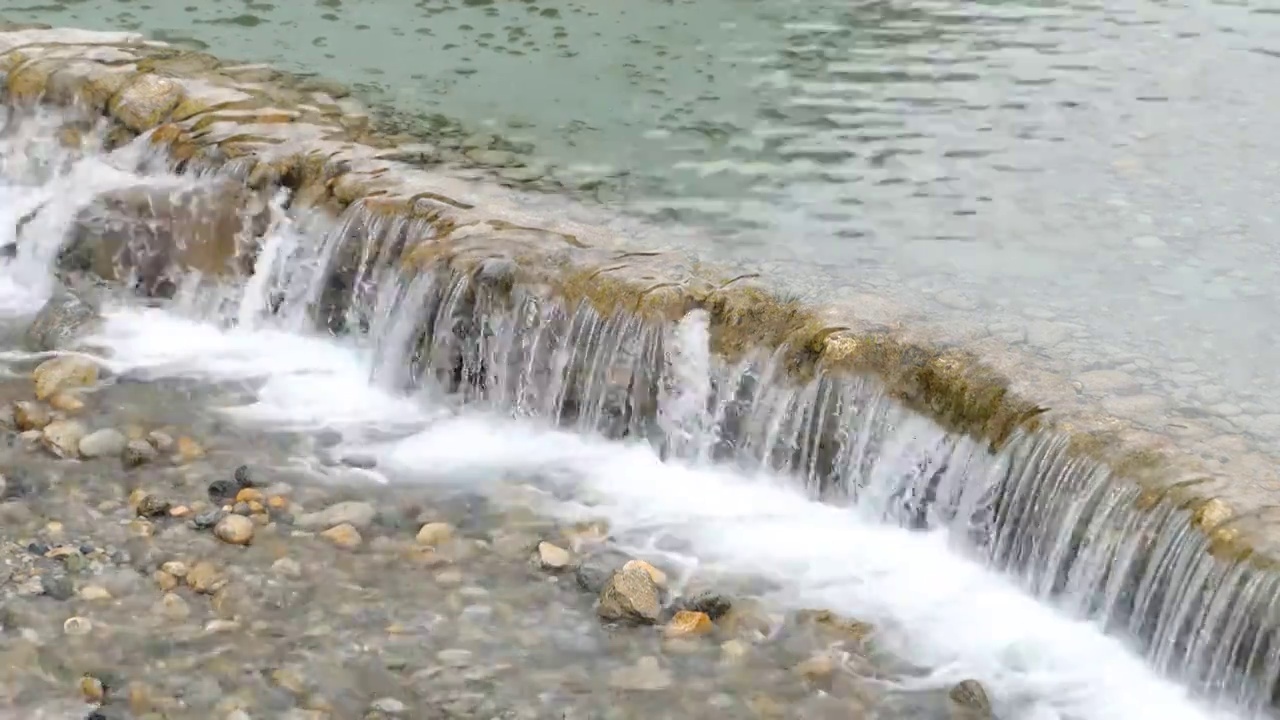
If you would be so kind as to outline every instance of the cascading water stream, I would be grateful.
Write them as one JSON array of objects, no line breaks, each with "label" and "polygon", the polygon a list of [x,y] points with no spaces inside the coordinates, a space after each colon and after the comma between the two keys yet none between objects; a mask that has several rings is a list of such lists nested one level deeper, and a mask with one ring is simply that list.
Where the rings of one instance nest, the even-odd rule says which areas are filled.
[{"label": "cascading water stream", "polygon": [[[780,587],[779,602],[822,605],[875,622],[892,649],[932,671],[916,682],[937,687],[973,675],[992,686],[1002,717],[1194,719],[1269,715],[1280,662],[1276,641],[1277,580],[1248,566],[1215,561],[1184,512],[1163,501],[1140,511],[1137,489],[1112,481],[1106,469],[1070,456],[1064,442],[1052,436],[1017,435],[998,454],[970,438],[952,435],[889,399],[874,379],[819,377],[797,387],[783,377],[777,357],[764,352],[727,367],[709,354],[706,318],[696,311],[670,327],[563,302],[537,288],[507,287],[502,260],[461,272],[444,265],[418,272],[401,262],[407,239],[429,238],[424,226],[374,215],[358,203],[323,236],[319,219],[295,212],[275,219],[247,279],[210,294],[214,279],[192,276],[166,308],[113,307],[91,344],[104,350],[106,365],[124,373],[263,380],[256,403],[236,410],[236,418],[278,427],[399,428],[399,439],[370,446],[393,481],[471,482],[500,494],[494,476],[554,474],[623,532],[674,535],[694,560],[769,579]],[[138,142],[107,155],[89,151],[75,160],[50,142],[60,118],[45,110],[33,117],[9,118],[0,146],[2,232],[43,205],[23,229],[16,256],[2,270],[6,312],[28,314],[47,294],[59,244],[76,213],[102,191],[138,183],[203,183],[201,176],[165,176]],[[1157,671],[1227,704],[1216,716]],[[55,159],[51,169],[33,167],[36,145]]]}]

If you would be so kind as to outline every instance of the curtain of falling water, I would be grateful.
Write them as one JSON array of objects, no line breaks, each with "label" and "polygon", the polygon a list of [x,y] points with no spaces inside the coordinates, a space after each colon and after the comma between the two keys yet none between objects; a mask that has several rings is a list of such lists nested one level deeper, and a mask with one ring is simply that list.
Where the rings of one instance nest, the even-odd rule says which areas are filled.
[{"label": "curtain of falling water", "polygon": [[820,377],[798,388],[780,378],[774,357],[760,354],[730,368],[715,362],[707,347],[706,317],[698,311],[673,326],[661,327],[626,313],[604,318],[587,305],[572,306],[532,289],[506,288],[511,266],[503,259],[485,260],[463,275],[442,265],[433,272],[404,274],[397,259],[409,238],[430,237],[428,228],[406,221],[371,218],[356,206],[320,248],[320,277],[311,278],[305,296],[311,316],[336,328],[366,329],[377,351],[375,381],[398,387],[429,385],[520,415],[543,417],[584,432],[649,441],[665,456],[770,467],[792,476],[816,499],[848,505],[851,511],[914,528],[945,528],[958,543],[1021,580],[1030,591],[1129,639],[1159,669],[1217,696],[1260,710],[1269,707],[1280,668],[1275,578],[1245,565],[1210,558],[1204,534],[1190,527],[1188,515],[1165,500],[1139,510],[1137,487],[1113,482],[1105,467],[1068,454],[1065,440],[1050,435],[1019,435],[997,454],[967,437],[955,436],[890,400],[873,379]]}]

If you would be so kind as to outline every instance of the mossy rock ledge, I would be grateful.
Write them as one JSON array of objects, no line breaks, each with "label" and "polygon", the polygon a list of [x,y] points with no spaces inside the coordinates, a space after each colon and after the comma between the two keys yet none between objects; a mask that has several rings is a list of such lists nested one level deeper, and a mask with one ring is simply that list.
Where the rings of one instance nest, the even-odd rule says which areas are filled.
[{"label": "mossy rock ledge", "polygon": [[897,313],[889,301],[869,295],[838,306],[816,307],[785,299],[753,277],[734,277],[674,251],[635,251],[602,226],[569,219],[593,214],[566,201],[561,211],[494,184],[481,183],[400,161],[411,138],[380,135],[359,103],[260,65],[237,64],[126,33],[0,24],[0,72],[7,104],[45,103],[79,107],[110,119],[117,141],[144,135],[182,167],[233,167],[250,188],[290,187],[294,204],[318,207],[335,216],[357,203],[372,216],[414,228],[403,262],[424,266],[444,260],[460,269],[495,256],[513,261],[514,281],[546,287],[569,303],[587,301],[603,314],[624,310],[655,319],[675,319],[695,307],[708,311],[714,352],[730,362],[751,350],[785,348],[787,369],[800,381],[820,373],[873,375],[882,381],[892,396],[943,425],[999,447],[1018,431],[1057,433],[1068,439],[1073,454],[1107,464],[1115,475],[1142,486],[1144,502],[1166,498],[1182,505],[1196,527],[1209,535],[1214,554],[1228,561],[1269,567],[1280,554],[1280,535],[1269,511],[1280,492],[1274,459],[1241,445],[1234,457],[1222,461],[1221,434],[1187,418],[1178,437],[1149,429],[1161,425],[1112,416],[1030,356],[1009,348],[987,334]]}]

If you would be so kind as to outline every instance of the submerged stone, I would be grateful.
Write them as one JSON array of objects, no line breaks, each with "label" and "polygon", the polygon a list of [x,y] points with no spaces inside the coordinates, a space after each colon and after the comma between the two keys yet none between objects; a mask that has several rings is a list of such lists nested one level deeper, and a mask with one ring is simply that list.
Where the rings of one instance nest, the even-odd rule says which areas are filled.
[{"label": "submerged stone", "polygon": [[600,594],[597,612],[601,619],[612,622],[622,622],[638,624],[653,624],[658,621],[661,613],[661,589],[650,573],[641,567],[628,564],[611,576]]},{"label": "submerged stone", "polygon": [[82,296],[63,287],[58,287],[37,313],[24,335],[24,344],[28,350],[44,352],[66,348],[76,339],[91,331],[101,318],[98,306]]},{"label": "submerged stone", "polygon": [[32,372],[32,379],[35,385],[35,395],[38,400],[47,400],[60,391],[91,386],[98,381],[98,366],[86,358],[71,356],[61,356],[43,362]]},{"label": "submerged stone", "polygon": [[192,271],[214,276],[250,271],[255,240],[265,232],[269,218],[266,204],[253,192],[237,182],[227,181],[190,186],[141,185],[103,193],[75,217],[57,261],[62,271],[88,273],[108,281],[134,280],[136,289],[147,296],[171,296],[180,274]]},{"label": "submerged stone", "polygon": [[952,687],[948,693],[948,709],[951,720],[987,720],[994,717],[991,703],[983,685],[976,680],[970,679],[961,682]]}]

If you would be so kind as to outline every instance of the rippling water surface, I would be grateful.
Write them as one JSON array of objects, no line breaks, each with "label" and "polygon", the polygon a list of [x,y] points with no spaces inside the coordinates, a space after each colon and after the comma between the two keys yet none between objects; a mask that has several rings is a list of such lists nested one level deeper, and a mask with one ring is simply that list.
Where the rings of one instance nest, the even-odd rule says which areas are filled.
[{"label": "rippling water surface", "polygon": [[84,0],[5,10],[9,19],[144,30],[159,38],[352,83],[361,95],[438,126],[447,117],[463,126],[473,152],[502,139],[520,176],[551,175],[620,208],[708,230],[701,252],[767,272],[802,293],[825,299],[890,298],[892,319],[913,314],[953,320],[965,337],[988,336],[1042,356],[1049,369],[1079,380],[1077,390],[1157,431],[1178,433],[1182,417],[1195,416],[1225,438],[1245,434],[1272,451],[1280,442],[1280,352],[1275,234],[1280,140],[1273,123],[1280,112],[1280,10],[1265,1],[981,2],[960,1],[832,2],[473,0],[265,3],[149,3]]}]

